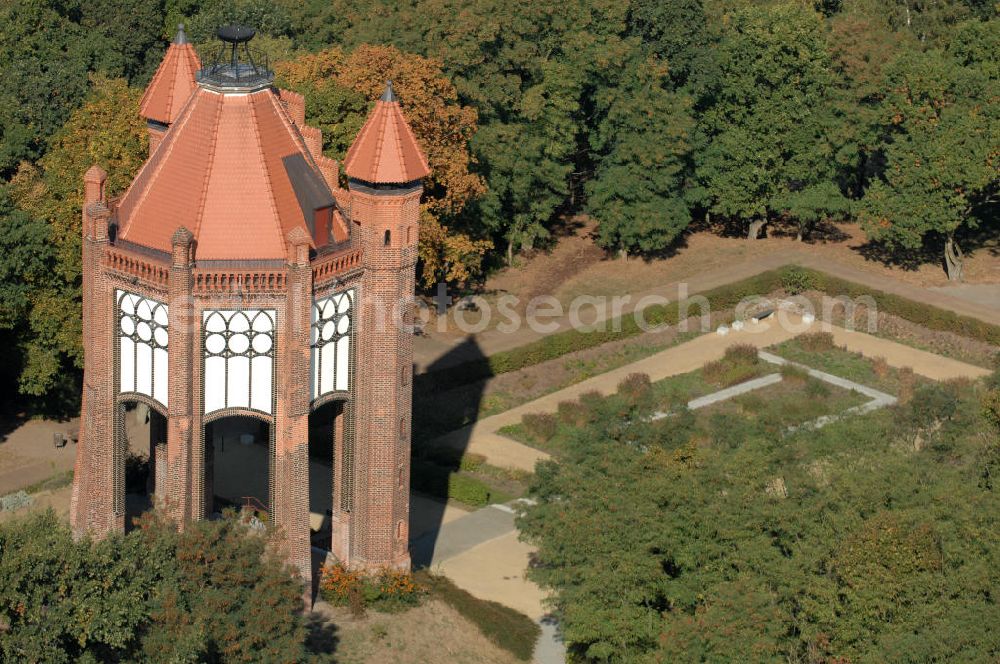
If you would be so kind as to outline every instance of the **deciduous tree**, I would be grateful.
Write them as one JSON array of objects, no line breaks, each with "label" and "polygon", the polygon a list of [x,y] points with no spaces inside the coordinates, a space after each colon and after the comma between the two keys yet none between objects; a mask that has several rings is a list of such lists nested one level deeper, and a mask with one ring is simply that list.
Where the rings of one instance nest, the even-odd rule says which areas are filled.
[{"label": "deciduous tree", "polygon": [[599,222],[599,244],[625,254],[634,251],[648,253],[665,249],[690,223],[690,212],[684,198],[684,180],[690,154],[690,136],[695,124],[690,114],[691,98],[671,91],[666,64],[654,58],[638,61],[626,62],[617,85],[600,90],[595,106],[604,118],[591,137],[597,167],[595,177],[588,185],[588,210]]},{"label": "deciduous tree", "polygon": [[469,204],[482,195],[485,187],[480,177],[471,172],[470,140],[476,130],[476,112],[458,103],[455,88],[442,73],[439,64],[433,60],[404,53],[391,46],[360,46],[347,55],[337,47],[277,65],[279,83],[305,94],[307,101],[307,120],[323,130],[325,151],[333,157],[342,159],[368,114],[372,100],[380,96],[388,80],[392,80],[405,115],[427,157],[431,171],[426,187],[421,235],[422,283],[428,287],[440,280],[463,281],[479,272],[483,254],[491,244],[475,233],[465,214]]},{"label": "deciduous tree", "polygon": [[998,39],[993,31],[993,50],[988,53],[980,45],[984,36],[976,22],[970,24],[968,41],[959,37],[953,53],[934,49],[897,60],[887,73],[888,94],[882,110],[887,136],[885,173],[866,192],[861,205],[861,220],[870,237],[902,250],[914,250],[930,240],[943,248],[943,261],[950,280],[961,281],[963,276],[963,254],[956,235],[963,229],[976,227],[995,203],[1000,183],[1000,106],[996,101]]},{"label": "deciduous tree", "polygon": [[840,119],[832,99],[832,80],[822,15],[794,3],[746,8],[732,15],[719,48],[719,77],[711,105],[706,111],[701,124],[711,143],[698,155],[697,174],[709,196],[711,211],[740,221],[748,226],[748,238],[755,239],[788,193],[811,188],[835,178],[837,145],[833,142]]},{"label": "deciduous tree", "polygon": [[18,206],[36,218],[49,223],[51,241],[56,253],[55,269],[48,282],[33,293],[30,322],[33,337],[27,342],[25,367],[21,377],[21,389],[28,394],[42,394],[54,385],[64,358],[78,366],[82,364],[80,317],[81,252],[83,175],[92,164],[100,164],[108,173],[107,194],[112,197],[124,191],[148,154],[145,123],[137,113],[142,90],[130,88],[124,80],[95,75],[92,90],[83,106],[73,113],[65,125],[52,139],[52,148],[39,162],[41,170],[24,164],[12,183],[12,194]]}]

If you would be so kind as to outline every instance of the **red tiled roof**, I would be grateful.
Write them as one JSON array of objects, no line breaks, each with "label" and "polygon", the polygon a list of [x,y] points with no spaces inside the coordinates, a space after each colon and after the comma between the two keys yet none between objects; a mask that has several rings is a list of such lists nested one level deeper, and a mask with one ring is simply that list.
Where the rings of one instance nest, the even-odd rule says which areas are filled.
[{"label": "red tiled roof", "polygon": [[148,162],[144,165],[116,209],[121,240],[169,252],[171,235],[182,224],[195,235],[197,260],[254,260],[286,258],[286,234],[296,227],[309,232],[313,217],[311,206],[333,205],[332,195],[300,135],[272,89],[268,88],[248,94],[221,94],[198,87]]},{"label": "red tiled roof", "polygon": [[405,119],[390,84],[347,153],[344,162],[345,173],[351,178],[377,184],[400,184],[420,179],[431,173],[427,162],[419,147],[412,131]]},{"label": "red tiled roof", "polygon": [[144,94],[140,106],[140,115],[148,120],[169,124],[175,121],[183,105],[189,98],[196,87],[195,74],[201,67],[199,58],[193,46],[187,42],[181,29],[176,39],[170,45],[161,63]]}]

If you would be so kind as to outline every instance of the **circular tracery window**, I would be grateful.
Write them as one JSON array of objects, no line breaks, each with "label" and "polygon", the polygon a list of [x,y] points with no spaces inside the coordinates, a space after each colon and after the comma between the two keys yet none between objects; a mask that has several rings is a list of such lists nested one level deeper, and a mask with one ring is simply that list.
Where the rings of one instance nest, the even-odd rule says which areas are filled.
[{"label": "circular tracery window", "polygon": [[228,358],[239,356],[251,357],[264,356],[271,356],[273,347],[273,338],[274,322],[271,312],[267,310],[255,310],[257,311],[213,312],[205,319],[205,348],[207,356]]},{"label": "circular tracery window", "polygon": [[119,331],[121,336],[128,338],[133,341],[149,345],[154,348],[161,348],[166,349],[168,345],[168,318],[166,305],[134,294],[119,291],[119,310],[121,314]]}]

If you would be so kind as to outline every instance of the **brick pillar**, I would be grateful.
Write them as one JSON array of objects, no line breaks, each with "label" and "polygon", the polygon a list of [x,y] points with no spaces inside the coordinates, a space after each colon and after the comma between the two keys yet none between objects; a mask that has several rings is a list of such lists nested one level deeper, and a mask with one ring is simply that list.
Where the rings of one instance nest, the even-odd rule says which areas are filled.
[{"label": "brick pillar", "polygon": [[345,473],[353,472],[353,441],[346,438],[351,428],[346,423],[350,413],[351,403],[345,403],[333,418],[333,460],[332,469],[333,475],[331,509],[331,551],[337,559],[345,562],[350,560],[351,508],[350,501],[354,498],[346,493]]},{"label": "brick pillar", "polygon": [[355,493],[349,564],[365,567],[389,566],[400,568],[409,568],[408,538],[412,349],[412,332],[405,324],[411,324],[421,187],[418,182],[394,189],[376,189],[351,181],[351,213],[364,250],[364,269],[360,287],[354,384],[355,474]]},{"label": "brick pillar", "polygon": [[308,423],[310,407],[310,333],[312,294],[312,272],[309,260],[310,239],[304,230],[297,228],[288,234],[288,277],[284,320],[279,319],[276,337],[278,362],[276,368],[277,400],[274,423],[275,449],[273,487],[274,504],[270,507],[276,525],[284,537],[289,562],[300,570],[307,590],[311,594],[311,548],[309,520],[308,465]]},{"label": "brick pillar", "polygon": [[104,190],[107,175],[102,169],[93,165],[84,176],[82,272],[84,361],[81,426],[78,442],[70,510],[71,526],[76,537],[88,532],[100,535],[124,528],[123,505],[116,505],[116,464],[115,401],[116,379],[114,372],[114,286],[102,271],[101,261],[109,241],[108,232],[110,213],[106,205]]},{"label": "brick pillar", "polygon": [[192,292],[193,245],[194,239],[192,233],[182,225],[173,233],[171,264],[168,281],[169,333],[168,362],[168,413],[165,469],[166,481],[157,487],[158,497],[167,513],[181,525],[188,519],[203,518],[203,501],[195,498],[195,475],[201,473],[203,460],[195,457],[195,441],[201,440],[200,432],[202,413],[194,398],[195,363],[199,324],[195,317]]}]

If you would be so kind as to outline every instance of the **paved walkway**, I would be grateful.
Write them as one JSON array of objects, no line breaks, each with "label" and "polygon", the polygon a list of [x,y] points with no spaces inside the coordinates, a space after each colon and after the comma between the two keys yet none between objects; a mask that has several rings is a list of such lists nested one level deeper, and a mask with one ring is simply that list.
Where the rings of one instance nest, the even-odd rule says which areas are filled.
[{"label": "paved walkway", "polygon": [[952,286],[934,287],[929,290],[941,293],[996,310],[1000,310],[1000,284],[964,284]]},{"label": "paved walkway", "polygon": [[462,589],[481,599],[497,602],[521,612],[538,622],[543,629],[534,658],[535,664],[562,664],[565,659],[565,648],[557,636],[555,624],[547,618],[543,602],[545,593],[525,576],[533,548],[519,540],[514,524],[516,500],[513,505],[492,505],[445,523],[436,531],[426,533],[411,540],[410,549],[413,563],[446,576]]},{"label": "paved walkway", "polygon": [[[769,255],[689,277],[682,282],[673,282],[654,289],[632,294],[630,302],[622,307],[622,316],[634,313],[637,305],[650,296],[665,297],[672,301],[677,300],[679,287],[683,283],[689,296],[704,292],[788,265],[800,265],[861,285],[995,324],[1000,326],[1000,298],[994,300],[993,294],[1000,292],[1000,286],[978,286],[986,295],[978,292],[972,298],[965,292],[958,294],[954,287],[928,289],[902,282],[887,276],[861,270],[803,251],[793,250]],[[430,331],[430,336],[415,339],[414,356],[417,373],[423,372],[433,365],[435,370],[488,356],[533,342],[547,335],[521,325],[515,332],[507,333],[494,329],[459,339],[442,339]],[[554,320],[556,333],[570,328],[568,315]],[[646,306],[654,303],[647,299]]]}]

